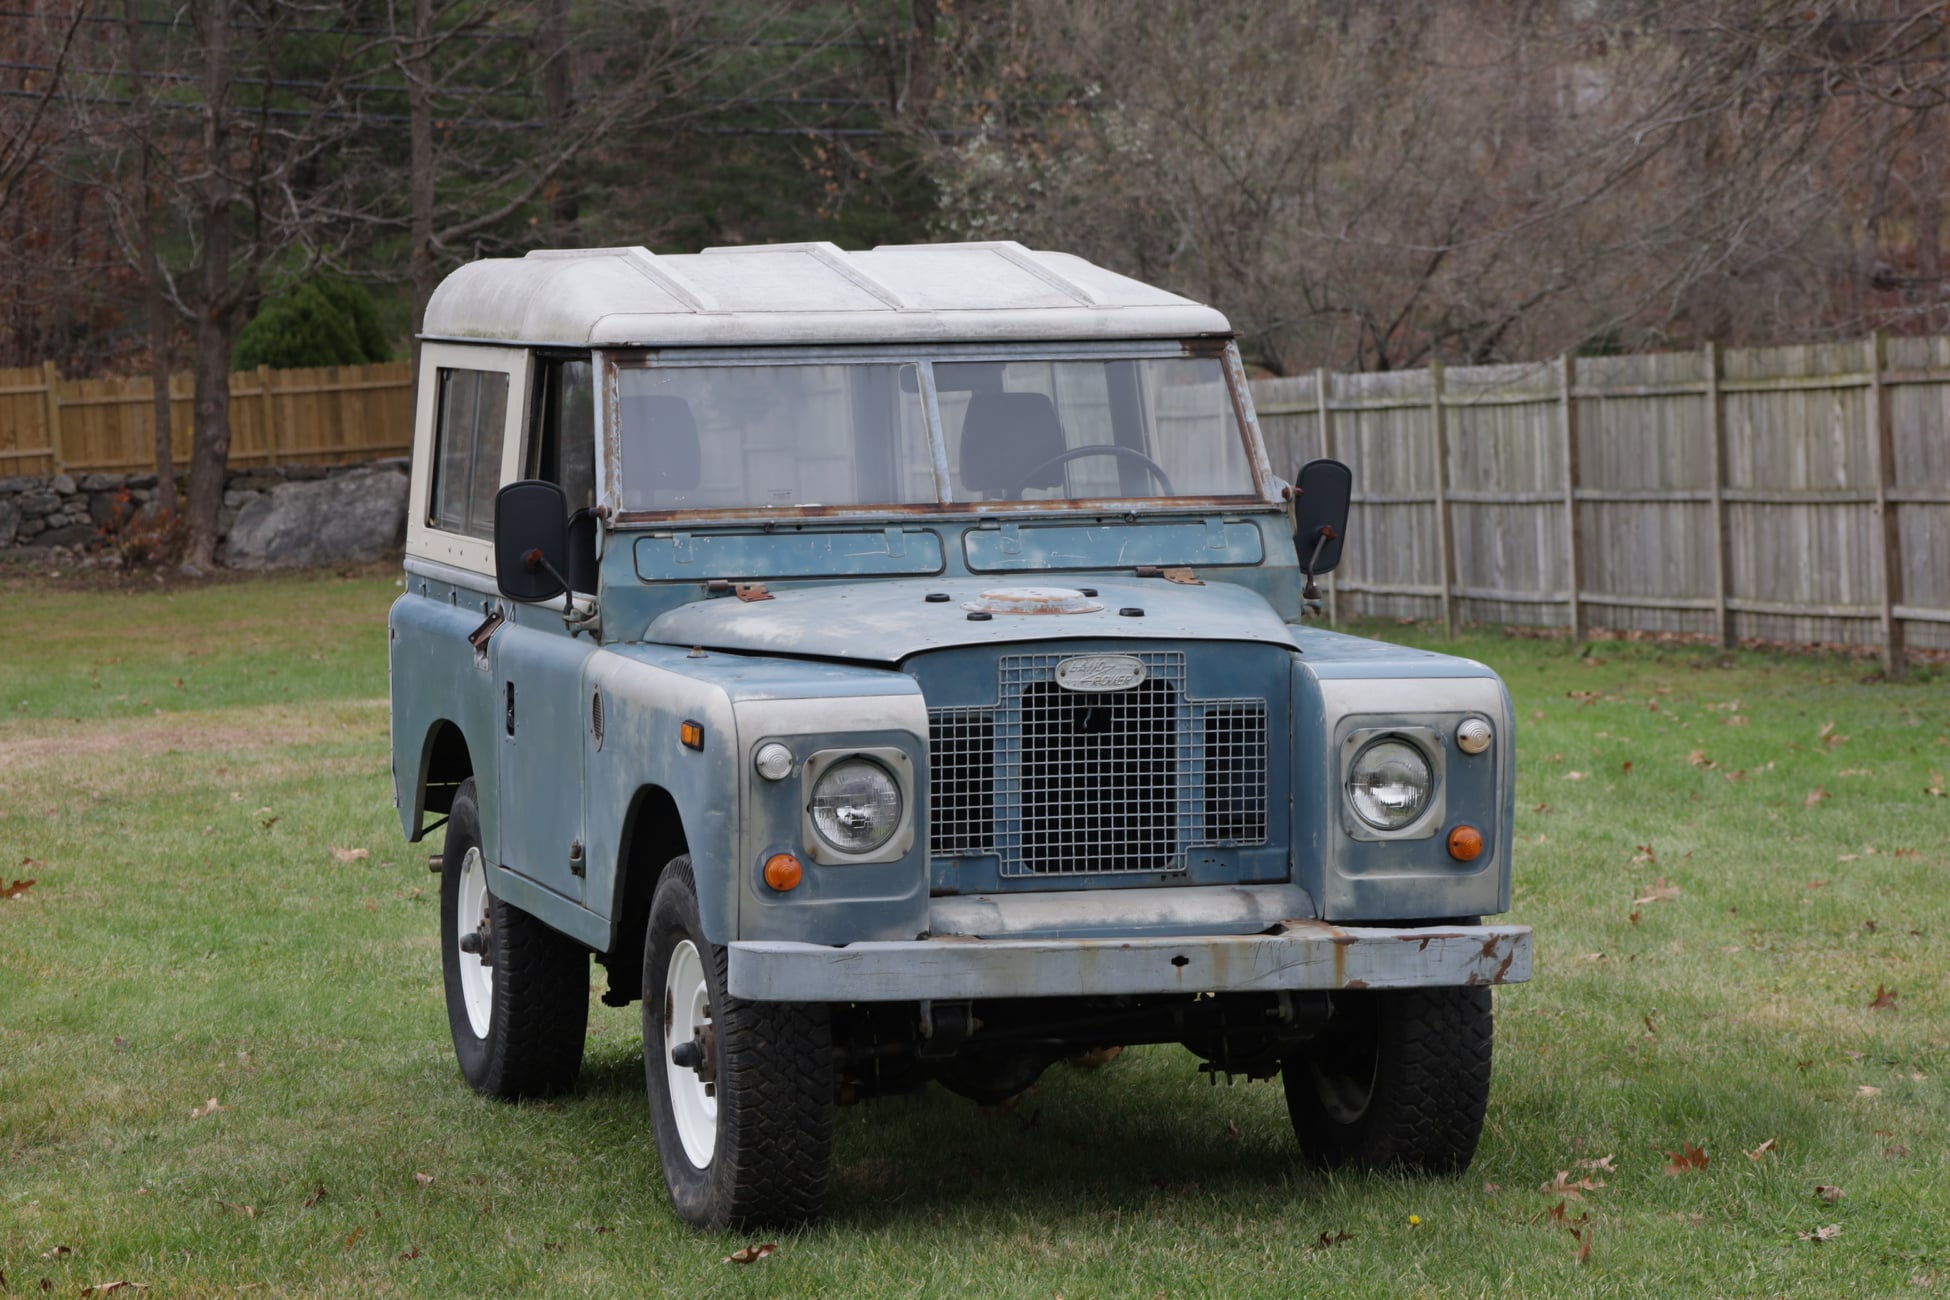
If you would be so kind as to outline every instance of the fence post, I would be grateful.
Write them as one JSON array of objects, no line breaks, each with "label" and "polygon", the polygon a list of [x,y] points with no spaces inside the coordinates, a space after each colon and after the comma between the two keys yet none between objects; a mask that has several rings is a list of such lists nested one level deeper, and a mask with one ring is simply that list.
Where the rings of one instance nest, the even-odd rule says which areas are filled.
[{"label": "fence post", "polygon": [[48,441],[54,474],[62,474],[66,470],[62,431],[61,411],[59,391],[60,379],[57,364],[52,359],[43,362],[43,374],[45,393],[45,417],[48,429]]},{"label": "fence post", "polygon": [[259,401],[260,417],[263,422],[267,464],[281,466],[285,462],[280,450],[280,443],[274,418],[275,412],[271,388],[271,371],[267,364],[255,368],[259,385]]},{"label": "fence post", "polygon": [[1583,642],[1587,631],[1582,592],[1584,578],[1581,543],[1581,513],[1578,495],[1580,481],[1579,462],[1579,424],[1576,391],[1577,374],[1576,357],[1566,352],[1560,358],[1560,427],[1561,449],[1564,465],[1565,539],[1568,576],[1567,608],[1570,636],[1574,643]]},{"label": "fence post", "polygon": [[1887,368],[1887,341],[1883,331],[1876,331],[1869,340],[1873,424],[1870,441],[1875,481],[1875,512],[1880,544],[1875,547],[1880,581],[1880,619],[1885,677],[1900,680],[1906,673],[1907,659],[1903,624],[1893,612],[1902,599],[1902,570],[1901,537],[1895,504],[1890,501],[1895,459],[1892,403],[1884,376]]},{"label": "fence post", "polygon": [[[1317,426],[1320,439],[1322,457],[1337,460],[1334,436],[1334,428],[1329,403],[1331,376],[1326,368],[1318,367],[1315,372]],[[1331,572],[1328,576],[1327,601],[1328,619],[1330,626],[1338,626],[1338,588],[1335,574]]]},{"label": "fence post", "polygon": [[1720,386],[1722,374],[1722,359],[1718,342],[1708,341],[1702,345],[1705,383],[1705,422],[1710,445],[1709,463],[1711,504],[1711,537],[1714,561],[1715,636],[1722,649],[1733,649],[1735,640],[1728,601],[1730,594],[1730,538],[1724,497],[1727,474],[1727,452],[1723,424],[1724,404]]},{"label": "fence post", "polygon": [[1444,368],[1441,360],[1432,360],[1430,365],[1432,433],[1434,465],[1434,487],[1442,581],[1441,601],[1443,617],[1449,636],[1456,636],[1458,628],[1454,599],[1455,573],[1453,522],[1448,495],[1448,455],[1446,411],[1443,403],[1444,383]]}]

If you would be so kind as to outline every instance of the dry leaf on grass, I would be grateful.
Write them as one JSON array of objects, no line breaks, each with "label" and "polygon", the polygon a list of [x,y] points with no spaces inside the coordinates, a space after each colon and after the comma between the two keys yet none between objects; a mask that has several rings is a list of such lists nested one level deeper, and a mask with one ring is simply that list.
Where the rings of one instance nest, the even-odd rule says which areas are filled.
[{"label": "dry leaf on grass", "polygon": [[414,1175],[415,1181],[419,1188],[424,1189],[428,1187],[434,1180],[434,1176],[423,1172],[416,1171]]},{"label": "dry leaf on grass", "polygon": [[777,1243],[764,1243],[744,1247],[724,1257],[720,1263],[749,1264],[761,1259],[767,1258],[776,1253],[778,1249]]},{"label": "dry leaf on grass", "polygon": [[1875,995],[1868,1007],[1872,1010],[1889,1010],[1897,1008],[1898,996],[1895,990],[1889,989],[1879,983]]},{"label": "dry leaf on grass", "polygon": [[1946,792],[1946,780],[1944,774],[1936,771],[1932,771],[1930,784],[1925,791],[1927,795],[1937,797],[1950,797]]},{"label": "dry leaf on grass", "polygon": [[1777,1139],[1770,1138],[1751,1151],[1743,1152],[1749,1160],[1757,1163],[1762,1161],[1768,1154],[1777,1152]]},{"label": "dry leaf on grass", "polygon": [[1237,1140],[1242,1138],[1243,1134],[1239,1125],[1234,1121],[1229,1120],[1227,1123],[1227,1138]]},{"label": "dry leaf on grass", "polygon": [[1876,1085],[1857,1085],[1857,1093],[1860,1098],[1873,1098],[1881,1095],[1882,1089]]},{"label": "dry leaf on grass", "polygon": [[1808,793],[1804,800],[1804,807],[1811,809],[1829,798],[1828,792],[1822,786],[1818,786]]},{"label": "dry leaf on grass", "polygon": [[1680,897],[1683,891],[1679,886],[1669,884],[1664,876],[1660,876],[1646,894],[1633,899],[1634,906],[1661,901],[1670,901]]},{"label": "dry leaf on grass", "polygon": [[1696,749],[1689,753],[1687,761],[1693,766],[1704,769],[1710,769],[1717,765],[1708,757],[1703,749]]},{"label": "dry leaf on grass", "polygon": [[1906,1158],[1910,1153],[1906,1146],[1899,1144],[1884,1147],[1882,1154],[1887,1158],[1896,1159]]},{"label": "dry leaf on grass", "polygon": [[1682,1150],[1677,1152],[1665,1152],[1669,1160],[1663,1171],[1670,1176],[1677,1176],[1690,1172],[1705,1169],[1710,1162],[1710,1158],[1704,1149],[1689,1143],[1682,1143]]},{"label": "dry leaf on grass", "polygon": [[15,899],[21,896],[37,882],[33,879],[25,879],[23,880],[14,880],[11,884],[0,886],[0,899]]},{"label": "dry leaf on grass", "polygon": [[1602,1172],[1617,1172],[1613,1155],[1608,1154],[1599,1158],[1577,1162],[1579,1168]]},{"label": "dry leaf on grass", "polygon": [[1331,1233],[1324,1231],[1319,1234],[1315,1249],[1327,1249],[1353,1239],[1353,1234],[1343,1231]]},{"label": "dry leaf on grass", "polygon": [[1117,1059],[1125,1051],[1121,1045],[1091,1049],[1067,1058],[1067,1063],[1074,1067],[1084,1069],[1100,1069]]},{"label": "dry leaf on grass", "polygon": [[148,1289],[148,1284],[138,1283],[125,1280],[117,1280],[108,1282],[93,1284],[82,1289],[78,1294],[83,1297],[105,1295],[127,1288],[136,1289]]},{"label": "dry leaf on grass", "polygon": [[330,851],[333,858],[340,863],[348,863],[370,859],[370,850],[363,848],[350,848],[332,847]]},{"label": "dry leaf on grass", "polygon": [[1811,1232],[1797,1232],[1798,1239],[1805,1241],[1828,1241],[1838,1238],[1842,1232],[1842,1227],[1838,1223],[1820,1227]]},{"label": "dry leaf on grass", "polygon": [[1841,1187],[1833,1185],[1817,1185],[1814,1189],[1814,1193],[1817,1199],[1828,1204],[1836,1204],[1845,1198],[1846,1192]]},{"label": "dry leaf on grass", "polygon": [[233,1106],[220,1104],[215,1097],[211,1097],[203,1105],[191,1108],[190,1117],[194,1119],[200,1119],[219,1112],[233,1110]]},{"label": "dry leaf on grass", "polygon": [[63,1244],[57,1244],[49,1250],[42,1253],[41,1258],[53,1260],[71,1257],[76,1252],[73,1247]]},{"label": "dry leaf on grass", "polygon": [[1569,1180],[1569,1170],[1559,1170],[1553,1179],[1540,1185],[1539,1190],[1547,1194],[1557,1195],[1572,1200],[1582,1200],[1585,1192],[1598,1190],[1605,1186],[1602,1181],[1584,1177],[1574,1181]]},{"label": "dry leaf on grass", "polygon": [[258,1211],[254,1205],[224,1202],[225,1206],[242,1217],[255,1220],[258,1216]]},{"label": "dry leaf on grass", "polygon": [[317,1184],[315,1190],[303,1203],[303,1208],[310,1209],[328,1196],[327,1190],[321,1182]]}]

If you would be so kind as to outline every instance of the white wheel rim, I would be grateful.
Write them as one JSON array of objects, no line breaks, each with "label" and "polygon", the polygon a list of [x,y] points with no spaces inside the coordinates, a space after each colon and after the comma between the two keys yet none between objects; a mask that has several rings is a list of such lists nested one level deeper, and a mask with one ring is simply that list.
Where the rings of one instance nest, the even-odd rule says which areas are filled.
[{"label": "white wheel rim", "polygon": [[714,1086],[706,1083],[698,1071],[677,1065],[670,1059],[673,1047],[695,1039],[700,1029],[711,1026],[709,996],[702,958],[696,946],[688,939],[679,941],[671,955],[666,975],[663,1055],[672,1114],[681,1143],[692,1166],[702,1169],[711,1163],[717,1135],[718,1107]]},{"label": "white wheel rim", "polygon": [[459,948],[460,939],[481,930],[487,917],[489,896],[485,882],[484,859],[479,847],[470,847],[461,863],[456,902],[455,943],[462,997],[471,1030],[477,1039],[488,1036],[492,1008],[494,971],[482,958],[492,954],[471,954]]}]

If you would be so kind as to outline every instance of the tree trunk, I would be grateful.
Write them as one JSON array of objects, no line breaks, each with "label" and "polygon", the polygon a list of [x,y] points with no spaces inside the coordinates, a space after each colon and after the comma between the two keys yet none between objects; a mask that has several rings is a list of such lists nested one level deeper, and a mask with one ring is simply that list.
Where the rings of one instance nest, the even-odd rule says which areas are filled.
[{"label": "tree trunk", "polygon": [[138,242],[145,292],[145,312],[150,353],[155,457],[157,472],[157,500],[162,510],[173,514],[178,507],[173,456],[173,408],[170,389],[170,332],[158,251],[159,200],[153,175],[154,161],[148,135],[146,83],[144,79],[137,0],[124,0],[124,22],[130,85],[131,114],[138,126],[140,204]]},{"label": "tree trunk", "polygon": [[433,21],[432,0],[413,0],[411,45],[405,61],[409,108],[411,224],[410,275],[414,297],[413,320],[413,354],[416,376],[425,309],[438,280],[432,247],[435,197],[433,147],[432,82]]},{"label": "tree trunk", "polygon": [[203,232],[200,299],[195,331],[195,423],[186,514],[189,564],[206,569],[213,566],[231,438],[229,378],[236,306],[232,290],[233,184],[230,175],[227,104],[232,32],[232,0],[203,0],[201,11],[204,177],[199,187],[199,217]]},{"label": "tree trunk", "polygon": [[[542,22],[544,103],[551,141],[566,139],[573,107],[570,16],[568,0],[549,0]],[[565,166],[550,184],[548,196],[548,229],[551,245],[560,248],[580,247],[579,196]]]}]

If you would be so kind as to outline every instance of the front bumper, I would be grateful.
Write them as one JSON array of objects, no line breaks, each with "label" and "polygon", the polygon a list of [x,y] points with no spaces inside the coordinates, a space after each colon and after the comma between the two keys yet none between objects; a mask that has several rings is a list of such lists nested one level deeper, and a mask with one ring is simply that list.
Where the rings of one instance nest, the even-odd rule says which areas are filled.
[{"label": "front bumper", "polygon": [[840,947],[788,941],[733,941],[729,946],[728,992],[755,1001],[858,1002],[1394,988],[1500,984],[1526,981],[1531,975],[1531,929],[1514,925],[1389,928],[1343,927],[1313,921],[1289,921],[1276,933],[1187,937],[983,939],[955,936],[900,942],[862,942]]}]

